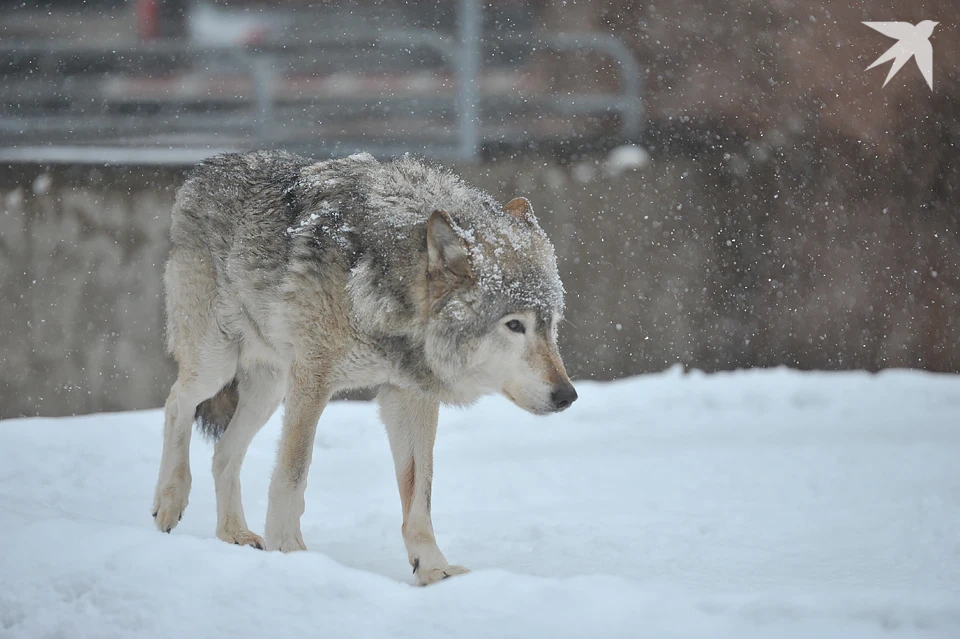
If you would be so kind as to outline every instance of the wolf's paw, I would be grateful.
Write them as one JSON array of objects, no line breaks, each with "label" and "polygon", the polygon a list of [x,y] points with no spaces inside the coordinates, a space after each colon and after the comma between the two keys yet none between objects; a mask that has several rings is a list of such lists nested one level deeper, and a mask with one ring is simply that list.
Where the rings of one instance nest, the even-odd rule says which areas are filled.
[{"label": "wolf's paw", "polygon": [[414,567],[414,572],[416,575],[418,585],[422,586],[426,586],[454,576],[469,573],[469,569],[459,565],[451,565],[441,568],[436,568],[426,569],[419,566],[419,561],[417,560]]},{"label": "wolf's paw", "polygon": [[263,538],[256,534],[248,530],[218,530],[217,533],[218,538],[226,542],[242,546],[250,546],[263,551],[266,547],[266,545]]},{"label": "wolf's paw", "polygon": [[265,533],[266,541],[266,548],[269,550],[278,550],[285,553],[299,551],[304,551],[307,549],[299,531],[287,534],[273,531],[268,528]]},{"label": "wolf's paw", "polygon": [[191,482],[189,473],[180,479],[162,483],[158,486],[154,502],[153,515],[157,529],[168,534],[179,522],[187,505]]}]

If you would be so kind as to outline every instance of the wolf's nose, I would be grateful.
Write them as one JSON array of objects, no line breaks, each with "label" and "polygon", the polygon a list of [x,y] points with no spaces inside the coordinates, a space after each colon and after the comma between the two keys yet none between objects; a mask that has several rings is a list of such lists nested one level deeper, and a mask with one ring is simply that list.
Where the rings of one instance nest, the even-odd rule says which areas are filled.
[{"label": "wolf's nose", "polygon": [[561,411],[569,407],[578,397],[577,393],[573,386],[568,384],[560,387],[552,392],[551,399],[554,411]]}]

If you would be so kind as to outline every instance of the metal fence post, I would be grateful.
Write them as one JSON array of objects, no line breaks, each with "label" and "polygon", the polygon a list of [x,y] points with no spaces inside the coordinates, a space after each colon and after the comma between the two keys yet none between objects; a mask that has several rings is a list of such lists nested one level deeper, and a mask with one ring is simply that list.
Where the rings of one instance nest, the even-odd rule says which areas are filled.
[{"label": "metal fence post", "polygon": [[250,65],[254,87],[255,101],[255,133],[258,139],[258,147],[264,147],[269,145],[272,125],[273,111],[273,91],[274,61],[270,54],[252,54],[250,61]]},{"label": "metal fence post", "polygon": [[480,47],[482,24],[482,13],[478,0],[459,0],[458,24],[460,47],[458,58],[458,81],[459,157],[461,161],[471,162],[476,160],[479,150],[479,135],[478,104],[480,93],[479,87],[481,66],[481,56]]}]

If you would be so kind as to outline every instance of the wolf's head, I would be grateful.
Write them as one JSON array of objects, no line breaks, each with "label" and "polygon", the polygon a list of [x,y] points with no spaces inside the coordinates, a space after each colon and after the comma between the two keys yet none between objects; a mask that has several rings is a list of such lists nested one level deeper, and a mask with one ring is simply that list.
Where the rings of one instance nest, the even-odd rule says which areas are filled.
[{"label": "wolf's head", "polygon": [[434,211],[427,223],[427,264],[428,312],[425,347],[429,365],[449,384],[454,401],[468,402],[483,394],[497,391],[530,413],[543,414],[565,410],[577,397],[556,347],[557,328],[563,314],[563,289],[557,270],[554,248],[536,220],[528,200],[517,197],[500,210],[461,212]]}]

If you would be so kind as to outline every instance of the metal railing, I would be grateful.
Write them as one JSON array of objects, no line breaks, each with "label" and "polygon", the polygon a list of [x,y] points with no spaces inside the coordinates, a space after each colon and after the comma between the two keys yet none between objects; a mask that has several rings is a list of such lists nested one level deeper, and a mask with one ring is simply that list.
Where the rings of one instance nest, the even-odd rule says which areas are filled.
[{"label": "metal railing", "polygon": [[[619,91],[560,95],[516,84],[530,75],[515,67],[494,68],[484,64],[478,14],[470,17],[471,0],[464,0],[458,39],[431,31],[408,30],[316,35],[253,49],[230,47],[196,47],[174,42],[108,49],[39,43],[0,46],[0,160],[85,163],[189,164],[215,152],[263,147],[284,147],[321,157],[366,150],[384,156],[410,151],[430,156],[468,161],[476,159],[484,145],[504,138],[516,143],[574,136],[563,128],[572,116],[616,115],[618,139],[635,140],[640,133],[643,113],[640,68],[627,48],[614,37],[599,34],[499,35],[495,45],[524,51],[593,52],[609,58],[618,69]],[[490,88],[498,77],[508,89]]]}]

